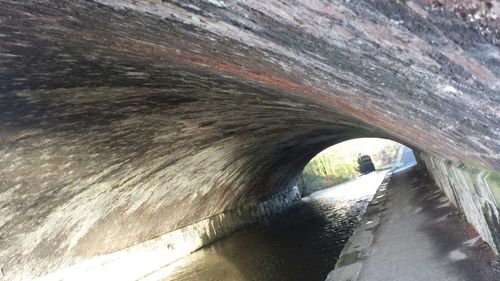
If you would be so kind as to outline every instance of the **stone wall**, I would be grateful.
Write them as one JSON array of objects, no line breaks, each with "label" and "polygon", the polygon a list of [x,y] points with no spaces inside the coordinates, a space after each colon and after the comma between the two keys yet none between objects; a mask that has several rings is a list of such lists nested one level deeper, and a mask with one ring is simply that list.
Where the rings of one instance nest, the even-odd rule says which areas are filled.
[{"label": "stone wall", "polygon": [[37,271],[17,275],[8,277],[17,280],[30,279],[35,276],[42,275],[36,281],[65,280],[137,280],[150,274],[168,264],[198,249],[227,235],[236,230],[264,217],[280,212],[293,204],[301,198],[298,187],[294,186],[271,196],[261,203],[249,205],[230,210],[224,212],[141,243],[112,253],[81,260],[66,260],[67,264],[60,264],[61,269],[44,276],[45,269],[41,268]]},{"label": "stone wall", "polygon": [[493,249],[498,255],[500,248],[500,173],[495,171],[483,169],[453,162],[445,159],[441,157],[425,153],[420,153],[420,157],[430,174],[437,184],[454,204],[465,216],[467,220],[473,225],[483,238]]}]

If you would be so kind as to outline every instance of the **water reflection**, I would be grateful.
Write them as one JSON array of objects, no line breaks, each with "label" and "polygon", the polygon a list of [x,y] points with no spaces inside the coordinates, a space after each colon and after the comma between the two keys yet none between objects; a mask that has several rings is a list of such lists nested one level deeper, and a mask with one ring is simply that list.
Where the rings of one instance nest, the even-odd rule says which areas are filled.
[{"label": "water reflection", "polygon": [[305,198],[298,204],[280,215],[250,226],[231,235],[168,266],[149,276],[148,280],[173,280],[177,281],[198,280],[227,281],[282,281],[324,280],[329,272],[334,268],[337,259],[343,246],[352,232],[369,200],[383,179],[385,172],[378,172],[369,174],[351,182],[326,190],[315,193]]}]

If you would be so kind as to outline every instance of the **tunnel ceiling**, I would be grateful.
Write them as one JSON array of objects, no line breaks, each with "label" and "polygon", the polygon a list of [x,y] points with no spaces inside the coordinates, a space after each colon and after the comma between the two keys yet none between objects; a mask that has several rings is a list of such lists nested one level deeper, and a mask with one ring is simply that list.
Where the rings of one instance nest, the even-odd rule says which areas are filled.
[{"label": "tunnel ceiling", "polygon": [[47,257],[63,260],[109,252],[143,241],[240,205],[258,201],[292,184],[309,159],[326,147],[354,137],[387,137],[452,160],[498,170],[500,166],[500,106],[500,58],[498,20],[492,16],[497,6],[484,10],[484,17],[471,22],[451,6],[438,6],[418,1],[137,1],[14,1],[0,0],[0,150],[0,207],[2,211],[0,250],[8,259],[7,264],[48,264]]}]

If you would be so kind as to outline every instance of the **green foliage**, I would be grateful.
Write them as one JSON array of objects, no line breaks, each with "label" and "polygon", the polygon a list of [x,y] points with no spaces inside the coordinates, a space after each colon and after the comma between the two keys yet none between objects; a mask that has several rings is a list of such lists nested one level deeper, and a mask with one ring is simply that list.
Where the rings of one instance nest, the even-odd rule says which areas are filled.
[{"label": "green foliage", "polygon": [[302,180],[300,184],[302,188],[304,195],[309,194],[315,191],[341,183],[355,177],[359,174],[358,171],[357,163],[351,159],[350,160],[346,159],[336,151],[328,151],[318,155],[309,162],[304,169],[302,175]]},{"label": "green foliage", "polygon": [[353,177],[358,175],[357,168],[357,163],[351,159],[347,160],[336,151],[330,151],[318,155],[309,162],[304,169],[303,174],[308,175],[315,175],[323,177],[332,177],[330,176],[339,177]]},{"label": "green foliage", "polygon": [[299,183],[299,186],[303,195],[304,196],[316,191],[336,185],[350,180],[352,178],[342,177],[323,177],[318,175],[306,174],[302,174],[301,179]]},{"label": "green foliage", "polygon": [[390,168],[396,157],[400,144],[388,140],[372,139],[356,139],[339,144],[320,153],[309,162],[304,169],[299,184],[302,190],[303,196],[318,190],[336,185],[349,180],[359,175],[359,166],[357,162],[358,155],[365,154],[370,155],[375,166],[379,168]]}]

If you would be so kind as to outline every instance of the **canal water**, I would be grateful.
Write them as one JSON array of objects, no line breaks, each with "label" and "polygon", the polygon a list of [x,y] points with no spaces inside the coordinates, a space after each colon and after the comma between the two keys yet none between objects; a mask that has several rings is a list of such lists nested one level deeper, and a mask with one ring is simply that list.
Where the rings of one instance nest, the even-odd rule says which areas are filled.
[{"label": "canal water", "polygon": [[157,280],[188,281],[196,280],[217,281],[316,281],[325,280],[326,276],[334,267],[337,259],[345,243],[353,231],[371,198],[383,180],[386,172],[373,172],[350,182],[311,194],[283,213],[251,225],[194,253],[171,264],[154,273],[146,279]]}]

